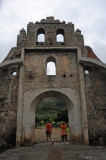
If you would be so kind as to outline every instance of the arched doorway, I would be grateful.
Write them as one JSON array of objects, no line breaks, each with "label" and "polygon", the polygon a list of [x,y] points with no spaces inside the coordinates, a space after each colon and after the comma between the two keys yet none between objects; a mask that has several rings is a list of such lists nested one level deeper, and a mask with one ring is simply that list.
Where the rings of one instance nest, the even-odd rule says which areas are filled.
[{"label": "arched doorway", "polygon": [[76,143],[74,144],[82,143],[82,129],[81,118],[80,101],[79,92],[78,94],[75,90],[71,90],[67,88],[63,89],[43,89],[37,90],[33,92],[29,91],[26,92],[24,96],[24,106],[23,119],[22,126],[21,143],[24,144],[32,144],[36,142],[35,125],[35,111],[36,107],[41,100],[47,97],[56,97],[63,100],[66,104],[67,105],[69,121],[70,139],[70,143]]},{"label": "arched doorway", "polygon": [[[40,101],[48,97],[56,97],[63,100],[64,101],[66,105],[68,110],[68,114],[69,120],[70,121],[72,116],[69,115],[71,114],[73,109],[74,109],[73,104],[69,99],[69,98],[60,92],[54,91],[47,91],[45,92],[44,92],[39,95],[35,98],[31,104],[31,107],[33,111],[33,119],[34,117],[35,111],[37,106]],[[35,143],[37,141],[36,136],[36,130],[35,133]],[[69,126],[69,130],[73,127],[71,126],[73,125]],[[36,118],[36,115],[35,116]],[[70,122],[69,123],[70,125]],[[71,137],[70,138],[71,140]]]},{"label": "arched doorway", "polygon": [[61,131],[60,127],[63,123],[63,121],[65,122],[67,126],[66,131],[67,129],[67,139],[69,142],[69,125],[68,114],[68,110],[66,105],[63,100],[56,97],[48,97],[44,99],[40,101],[40,102],[37,106],[35,112],[35,133],[36,141],[37,143],[41,142],[45,142],[47,140],[46,137],[45,131],[46,123],[48,120],[52,125],[52,140],[56,142],[57,141],[61,141]]}]

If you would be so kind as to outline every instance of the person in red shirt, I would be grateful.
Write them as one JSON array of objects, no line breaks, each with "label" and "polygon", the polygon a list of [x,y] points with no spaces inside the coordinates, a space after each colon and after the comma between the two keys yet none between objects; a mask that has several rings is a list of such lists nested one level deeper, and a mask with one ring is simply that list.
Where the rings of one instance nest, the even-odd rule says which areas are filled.
[{"label": "person in red shirt", "polygon": [[51,137],[52,133],[52,126],[50,122],[48,121],[47,120],[46,127],[46,131],[47,143],[48,143],[49,138],[51,142],[52,140],[52,144],[53,146],[53,141]]},{"label": "person in red shirt", "polygon": [[66,143],[64,142],[67,141],[67,131],[66,130],[67,126],[64,121],[63,124],[60,126],[61,130],[61,138],[62,142]]}]

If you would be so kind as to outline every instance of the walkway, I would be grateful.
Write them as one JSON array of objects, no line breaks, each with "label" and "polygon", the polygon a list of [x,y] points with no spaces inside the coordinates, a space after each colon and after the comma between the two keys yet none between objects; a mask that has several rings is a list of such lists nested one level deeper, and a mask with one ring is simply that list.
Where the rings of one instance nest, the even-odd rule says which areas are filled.
[{"label": "walkway", "polygon": [[61,142],[55,142],[54,145],[51,145],[51,141],[49,144],[43,143],[35,144],[31,146],[15,148],[14,149],[10,149],[2,153],[0,153],[0,160],[106,160],[106,149],[105,147],[95,146],[76,145],[66,144],[61,144]]}]

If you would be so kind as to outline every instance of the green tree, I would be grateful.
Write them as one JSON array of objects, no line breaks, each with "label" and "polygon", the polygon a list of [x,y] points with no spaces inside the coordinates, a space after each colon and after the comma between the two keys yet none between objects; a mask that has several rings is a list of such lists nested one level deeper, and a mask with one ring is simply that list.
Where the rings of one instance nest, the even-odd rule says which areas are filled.
[{"label": "green tree", "polygon": [[68,110],[66,109],[62,109],[64,110],[60,110],[58,113],[58,121],[60,122],[61,121],[65,121],[67,124],[68,120]]}]

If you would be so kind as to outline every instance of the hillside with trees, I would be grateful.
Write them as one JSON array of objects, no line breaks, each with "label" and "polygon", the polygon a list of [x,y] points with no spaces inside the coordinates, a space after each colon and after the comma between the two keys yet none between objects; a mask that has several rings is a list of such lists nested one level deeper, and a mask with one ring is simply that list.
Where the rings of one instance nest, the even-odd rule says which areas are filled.
[{"label": "hillside with trees", "polygon": [[48,120],[52,122],[58,122],[63,121],[68,122],[68,113],[66,105],[63,101],[57,98],[51,97],[49,98],[47,98],[41,101],[38,105],[36,109],[36,115],[35,119],[36,123],[46,123],[47,119]]}]

